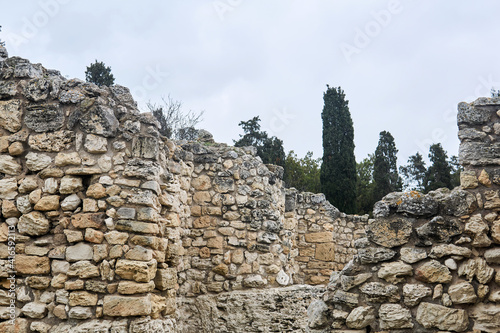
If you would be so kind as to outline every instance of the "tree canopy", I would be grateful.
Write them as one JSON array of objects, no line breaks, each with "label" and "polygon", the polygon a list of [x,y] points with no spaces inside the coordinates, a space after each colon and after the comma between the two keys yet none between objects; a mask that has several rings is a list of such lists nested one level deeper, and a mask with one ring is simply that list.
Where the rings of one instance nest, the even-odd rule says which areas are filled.
[{"label": "tree canopy", "polygon": [[307,152],[304,158],[299,158],[292,149],[288,154],[285,160],[284,171],[284,179],[286,187],[293,187],[300,191],[317,193],[320,192],[320,159],[314,159],[312,151]]},{"label": "tree canopy", "polygon": [[320,174],[321,190],[329,201],[340,210],[347,213],[354,213],[356,201],[356,163],[354,153],[354,131],[353,124],[344,91],[340,87],[336,88],[332,88],[327,85],[327,89],[323,96],[324,101],[324,105],[322,113],[323,131],[323,156]]},{"label": "tree canopy", "polygon": [[436,189],[445,187],[451,189],[453,188],[452,181],[452,168],[447,160],[447,154],[439,142],[430,146],[429,157],[431,164],[425,173],[424,184],[425,191],[428,192]]},{"label": "tree canopy", "polygon": [[111,67],[107,66],[102,62],[98,62],[96,59],[95,62],[88,66],[85,73],[86,81],[93,83],[99,86],[110,86],[114,84],[115,79],[111,71]]},{"label": "tree canopy", "polygon": [[281,166],[284,166],[285,162],[285,154],[283,146],[283,141],[279,139],[275,136],[269,137],[267,132],[261,130],[259,115],[247,121],[242,121],[238,124],[243,128],[244,135],[240,135],[240,140],[234,140],[234,144],[236,147],[253,146],[257,148],[257,155],[261,157],[264,164],[273,164]]},{"label": "tree canopy", "polygon": [[415,155],[411,155],[408,159],[407,165],[400,167],[400,173],[404,179],[404,186],[405,190],[413,190],[422,192],[425,190],[424,185],[424,180],[427,169],[422,155],[418,151]]}]

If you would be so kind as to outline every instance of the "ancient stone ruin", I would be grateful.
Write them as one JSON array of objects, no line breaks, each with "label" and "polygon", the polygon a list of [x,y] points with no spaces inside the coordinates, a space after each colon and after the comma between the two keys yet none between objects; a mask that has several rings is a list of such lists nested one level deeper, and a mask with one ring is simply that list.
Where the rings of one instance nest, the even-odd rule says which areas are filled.
[{"label": "ancient stone ruin", "polygon": [[177,332],[327,332],[350,333],[385,332],[500,332],[500,172],[500,114],[500,98],[481,98],[470,104],[460,103],[458,115],[461,163],[465,166],[459,189],[434,191],[426,195],[417,192],[391,193],[375,205],[374,217],[345,215],[327,202],[322,194],[302,193],[283,187],[281,167],[263,164],[252,147],[238,148],[216,143],[207,132],[193,142],[176,142],[159,136],[157,120],[149,113],[140,113],[128,89],[121,86],[101,87],[75,79],[67,80],[57,72],[17,57],[8,58],[6,51],[0,47],[0,332],[100,332],[104,333]]}]

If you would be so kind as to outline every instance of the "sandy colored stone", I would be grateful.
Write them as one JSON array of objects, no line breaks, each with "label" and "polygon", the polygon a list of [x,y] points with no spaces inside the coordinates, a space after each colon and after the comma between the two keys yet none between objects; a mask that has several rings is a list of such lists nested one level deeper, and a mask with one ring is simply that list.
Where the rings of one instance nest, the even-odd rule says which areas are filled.
[{"label": "sandy colored stone", "polygon": [[83,187],[82,178],[78,177],[68,176],[64,176],[61,180],[59,191],[62,194],[70,194],[75,193],[83,189]]},{"label": "sandy colored stone", "polygon": [[156,275],[157,267],[157,263],[155,259],[148,262],[140,261],[136,261],[123,259],[119,259],[116,264],[115,273],[121,277],[122,279],[133,280],[137,282],[148,282],[153,279]]},{"label": "sandy colored stone", "polygon": [[60,206],[60,196],[56,195],[52,195],[48,196],[45,196],[40,199],[36,204],[34,207],[35,210],[43,211],[47,211],[58,210]]},{"label": "sandy colored stone", "polygon": [[90,261],[84,260],[71,264],[66,274],[70,277],[78,277],[82,279],[85,279],[99,276],[99,270],[97,266],[93,265]]},{"label": "sandy colored stone", "polygon": [[82,161],[80,156],[78,152],[73,152],[69,153],[58,153],[55,158],[55,165],[58,166],[79,165],[80,165]]},{"label": "sandy colored stone", "polygon": [[44,214],[38,211],[34,211],[27,214],[22,215],[19,220],[17,227],[18,227],[19,233],[28,235],[33,236],[38,236],[43,235],[48,233],[50,228],[50,222],[46,219]]},{"label": "sandy colored stone", "polygon": [[107,195],[105,187],[101,184],[100,183],[96,183],[91,185],[90,185],[86,193],[87,196],[90,197],[97,199],[103,198]]},{"label": "sandy colored stone", "polygon": [[125,281],[120,281],[118,285],[118,293],[123,294],[131,295],[132,294],[139,294],[151,292],[153,291],[155,287],[155,282],[151,281],[147,283],[139,283],[131,281],[129,281],[123,280]]},{"label": "sandy colored stone", "polygon": [[389,219],[381,218],[372,223],[367,226],[366,233],[369,240],[379,245],[389,248],[402,245],[407,243],[412,232],[412,224],[408,219],[400,218],[393,218]]},{"label": "sandy colored stone", "polygon": [[9,131],[13,133],[19,131],[22,126],[22,115],[23,117],[22,101],[17,99],[6,101],[0,101],[0,126]]},{"label": "sandy colored stone", "polygon": [[454,304],[458,304],[475,303],[477,297],[474,288],[470,283],[466,282],[454,284],[448,288],[448,293],[451,299]]},{"label": "sandy colored stone", "polygon": [[125,232],[120,232],[118,231],[114,230],[104,234],[104,237],[109,244],[115,245],[117,244],[122,245],[126,243],[129,237],[129,234]]},{"label": "sandy colored stone", "polygon": [[86,291],[74,291],[70,293],[69,298],[69,305],[72,306],[95,306],[97,303],[98,299],[98,295],[93,293],[90,293]]},{"label": "sandy colored stone", "polygon": [[90,228],[87,228],[85,231],[85,240],[88,242],[99,244],[103,242],[104,236],[102,232],[101,231]]},{"label": "sandy colored stone", "polygon": [[318,232],[316,233],[311,233],[305,234],[305,241],[311,243],[322,243],[333,242],[333,236],[332,232]]},{"label": "sandy colored stone", "polygon": [[416,279],[424,282],[431,283],[448,283],[452,281],[452,276],[448,268],[435,260],[430,260],[419,266],[415,271],[415,275]]},{"label": "sandy colored stone", "polygon": [[211,188],[211,178],[206,175],[201,175],[197,177],[192,179],[191,182],[191,186],[197,191],[205,191]]},{"label": "sandy colored stone", "polygon": [[162,269],[158,269],[156,275],[154,279],[154,281],[156,288],[163,291],[163,290],[172,289],[176,287],[177,283],[177,272],[175,268],[164,268]]},{"label": "sandy colored stone", "polygon": [[467,328],[469,323],[467,314],[465,310],[452,308],[430,303],[423,302],[418,307],[416,320],[423,326],[428,329],[431,328],[437,328],[441,330],[462,332]]},{"label": "sandy colored stone", "polygon": [[335,260],[335,244],[333,243],[322,243],[316,245],[315,253],[314,258],[318,260],[331,262]]},{"label": "sandy colored stone", "polygon": [[146,296],[137,297],[133,296],[112,296],[108,295],[104,297],[103,306],[103,314],[109,316],[127,317],[128,316],[146,316],[150,314],[152,310],[151,293]]},{"label": "sandy colored stone", "polygon": [[9,200],[3,200],[1,205],[2,209],[2,214],[4,218],[17,217],[19,217],[21,214],[17,208],[14,202]]},{"label": "sandy colored stone", "polygon": [[104,221],[104,214],[100,213],[82,213],[84,214],[80,214],[72,215],[71,220],[71,222],[74,227],[83,229],[84,228],[93,228],[98,229],[103,225]]},{"label": "sandy colored stone", "polygon": [[395,284],[399,283],[405,280],[405,278],[400,276],[413,276],[413,269],[411,265],[406,264],[401,261],[395,261],[397,262],[383,263],[378,273],[378,277],[387,281],[388,282]]},{"label": "sandy colored stone", "polygon": [[11,156],[5,155],[0,155],[0,173],[6,174],[9,175],[18,175],[20,174],[22,170],[22,166]]},{"label": "sandy colored stone", "polygon": [[16,271],[21,274],[25,274],[29,275],[36,274],[48,274],[50,271],[50,259],[47,257],[30,256],[21,254],[16,255],[15,266]]}]

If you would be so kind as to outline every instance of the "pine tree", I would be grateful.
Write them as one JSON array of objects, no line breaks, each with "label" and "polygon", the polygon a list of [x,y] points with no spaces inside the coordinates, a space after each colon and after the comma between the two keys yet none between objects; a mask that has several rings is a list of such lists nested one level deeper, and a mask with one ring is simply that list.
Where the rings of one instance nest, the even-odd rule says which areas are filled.
[{"label": "pine tree", "polygon": [[409,157],[408,160],[408,165],[400,167],[400,174],[402,174],[404,178],[404,186],[405,190],[414,190],[422,192],[424,191],[424,180],[427,169],[424,162],[423,157],[418,151],[416,154]]},{"label": "pine tree", "polygon": [[320,174],[321,190],[329,201],[340,210],[347,213],[354,213],[356,209],[356,163],[354,153],[354,131],[353,124],[344,92],[341,87],[335,88],[330,88],[327,84],[327,91],[323,94],[324,104],[322,113],[323,129],[323,159]]},{"label": "pine tree", "polygon": [[375,152],[374,163],[374,170],[373,174],[375,186],[374,189],[374,198],[376,202],[381,199],[388,193],[401,190],[401,179],[399,176],[397,166],[397,151],[393,136],[387,131],[380,132],[379,141]]},{"label": "pine tree", "polygon": [[264,164],[273,164],[281,166],[284,166],[286,157],[283,146],[283,141],[274,136],[269,138],[267,132],[261,131],[259,122],[261,121],[258,115],[247,121],[242,121],[238,124],[243,128],[245,135],[240,135],[240,139],[233,142],[236,147],[253,146],[257,148],[257,155],[261,157]]},{"label": "pine tree", "polygon": [[447,155],[440,143],[430,145],[429,157],[431,164],[427,171],[425,175],[424,184],[426,192],[434,190],[445,187],[451,189],[453,188],[452,181],[451,173],[452,169],[447,159]]},{"label": "pine tree", "polygon": [[114,77],[111,71],[111,67],[106,67],[103,62],[98,62],[96,59],[95,62],[86,68],[85,76],[87,81],[95,84],[99,86],[99,87],[104,86],[110,86],[114,84]]}]

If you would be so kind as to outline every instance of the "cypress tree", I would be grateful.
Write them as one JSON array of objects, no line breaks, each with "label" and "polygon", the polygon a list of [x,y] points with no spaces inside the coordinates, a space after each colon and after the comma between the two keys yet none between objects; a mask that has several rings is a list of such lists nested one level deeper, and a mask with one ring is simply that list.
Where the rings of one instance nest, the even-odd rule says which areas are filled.
[{"label": "cypress tree", "polygon": [[445,187],[451,189],[453,188],[452,182],[452,178],[451,173],[452,169],[447,159],[447,155],[440,143],[430,145],[429,156],[428,154],[431,164],[427,170],[424,181],[425,187],[426,192],[434,190]]},{"label": "cypress tree", "polygon": [[387,131],[380,132],[379,141],[375,152],[373,176],[375,184],[374,193],[374,198],[376,202],[384,197],[387,194],[401,189],[401,180],[398,173],[397,164],[397,150],[393,136]]},{"label": "cypress tree", "polygon": [[340,210],[347,213],[354,213],[356,209],[356,163],[354,153],[354,133],[353,124],[344,92],[341,87],[335,88],[330,88],[327,84],[327,91],[323,94],[324,104],[322,113],[323,129],[323,157],[320,174],[321,190],[329,201]]}]

